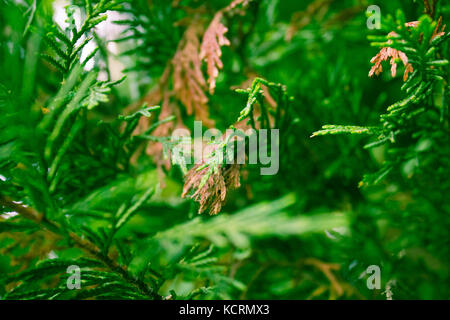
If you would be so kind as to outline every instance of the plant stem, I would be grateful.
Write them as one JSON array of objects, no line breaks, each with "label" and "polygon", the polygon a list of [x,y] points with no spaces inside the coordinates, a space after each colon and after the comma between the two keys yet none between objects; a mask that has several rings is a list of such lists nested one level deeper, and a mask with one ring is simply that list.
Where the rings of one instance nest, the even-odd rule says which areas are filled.
[{"label": "plant stem", "polygon": [[25,218],[35,222],[47,231],[61,236],[70,238],[75,244],[79,248],[103,262],[106,267],[112,271],[119,274],[123,279],[137,288],[140,292],[140,293],[150,297],[156,300],[162,300],[161,296],[157,294],[154,290],[141,280],[134,277],[122,266],[108,256],[102,253],[100,248],[89,240],[82,238],[73,232],[65,233],[58,224],[52,221],[46,219],[44,215],[31,208],[14,201],[7,196],[0,195],[0,205],[13,210],[21,215]]}]

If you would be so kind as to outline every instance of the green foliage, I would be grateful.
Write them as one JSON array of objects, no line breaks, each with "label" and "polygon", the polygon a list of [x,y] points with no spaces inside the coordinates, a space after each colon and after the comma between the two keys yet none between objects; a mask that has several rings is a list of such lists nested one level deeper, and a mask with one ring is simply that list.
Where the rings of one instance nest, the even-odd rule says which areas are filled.
[{"label": "green foliage", "polygon": [[[0,13],[0,265],[0,299],[386,299],[391,293],[394,299],[449,299],[448,249],[450,172],[449,110],[449,33],[442,29],[450,14],[449,7],[444,1],[392,1],[381,4],[381,30],[366,30],[366,6],[355,0],[325,1],[224,1],[73,0],[65,9],[50,1],[3,1]],[[181,142],[170,138],[173,128],[194,129],[193,120],[213,120],[217,129],[278,129],[280,133],[279,172],[272,176],[260,176],[259,165],[245,164],[233,171],[241,182],[228,185],[231,167],[223,159],[230,137],[219,141],[207,161],[195,167],[171,152]],[[223,195],[214,216],[196,215],[198,204],[181,196],[192,190],[209,201],[212,195]],[[377,264],[381,269],[381,289],[368,290],[366,267]],[[394,56],[390,67],[404,72],[404,81],[393,72],[380,72],[381,61]],[[70,289],[71,266],[80,267],[80,289]],[[369,79],[370,59],[380,48],[372,70],[381,77]],[[220,175],[226,188],[210,182]],[[188,189],[190,176],[198,184]],[[218,70],[209,70],[211,60]],[[213,77],[214,90],[207,86]]]},{"label": "green foliage", "polygon": [[128,56],[132,59],[132,63],[125,71],[139,71],[154,77],[163,71],[168,60],[172,57],[176,50],[177,45],[181,37],[181,31],[183,28],[174,24],[184,17],[185,13],[177,7],[172,5],[169,1],[156,1],[149,6],[147,1],[143,0],[128,0],[123,2],[123,5],[119,11],[128,15],[127,19],[123,19],[115,21],[116,24],[124,26],[123,36],[113,41],[120,43],[131,44],[128,50],[123,50],[122,55]]},{"label": "green foliage", "polygon": [[[62,30],[53,24],[48,27],[49,31],[46,34],[44,38],[48,45],[54,52],[54,56],[43,54],[42,57],[51,64],[59,71],[65,75],[79,59],[81,52],[88,42],[93,39],[93,35],[88,34],[94,32],[94,27],[107,19],[106,11],[111,10],[118,9],[118,5],[121,1],[110,1],[102,0],[97,3],[93,4],[90,0],[86,0],[84,8],[86,16],[79,28],[77,28],[75,18],[75,11],[78,7],[69,5],[65,8],[67,16],[66,22],[68,25],[66,29]],[[94,57],[97,52],[98,48],[96,48],[83,60],[82,65],[86,65],[87,62]]]},{"label": "green foliage", "polygon": [[[378,183],[394,169],[402,166],[408,175],[413,175],[419,161],[427,164],[439,169],[441,174],[445,175],[449,173],[447,160],[450,153],[443,156],[435,157],[437,149],[433,148],[448,144],[448,103],[449,87],[447,82],[448,76],[448,60],[442,58],[442,46],[450,36],[449,32],[440,32],[440,22],[434,22],[428,15],[423,15],[412,29],[407,25],[403,12],[399,9],[395,19],[389,16],[384,21],[382,30],[386,32],[392,31],[386,37],[378,36],[368,36],[372,40],[376,40],[380,42],[372,42],[372,46],[393,48],[407,54],[408,60],[414,71],[408,77],[400,89],[406,93],[406,97],[388,106],[385,113],[380,115],[380,125],[376,127],[334,126],[324,126],[322,131],[314,132],[313,136],[342,133],[367,134],[375,136],[375,140],[366,146],[366,148],[378,147],[385,144],[389,144],[388,158],[377,173],[365,177],[364,183]],[[409,148],[413,148],[414,152],[404,152]]]}]

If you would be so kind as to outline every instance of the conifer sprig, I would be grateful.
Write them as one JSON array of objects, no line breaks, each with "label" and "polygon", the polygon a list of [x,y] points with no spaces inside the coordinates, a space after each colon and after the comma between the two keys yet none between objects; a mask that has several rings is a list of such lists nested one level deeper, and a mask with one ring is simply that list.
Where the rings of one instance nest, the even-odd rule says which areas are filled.
[{"label": "conifer sprig", "polygon": [[[449,130],[448,125],[448,103],[445,103],[449,92],[448,79],[448,60],[442,59],[441,47],[450,37],[450,32],[444,33],[445,28],[442,24],[442,17],[433,22],[428,15],[422,16],[418,21],[406,23],[403,11],[398,11],[395,19],[390,16],[385,20],[382,30],[386,31],[391,30],[387,36],[369,36],[373,46],[382,47],[380,53],[372,60],[375,64],[369,74],[378,73],[382,71],[381,61],[391,55],[392,77],[396,74],[397,60],[402,60],[405,67],[404,83],[400,89],[405,92],[405,98],[387,107],[386,113],[380,115],[380,125],[376,127],[329,125],[323,126],[322,130],[313,133],[311,137],[343,133],[372,135],[376,140],[364,146],[367,148],[378,147],[387,143],[392,144],[391,151],[395,156],[385,162],[380,170],[374,174],[367,175],[361,184],[367,183],[371,184],[380,182],[395,168],[414,159],[417,155],[409,154],[401,154],[404,147],[397,144],[399,140],[411,139],[413,144],[429,139],[435,140],[439,144],[445,142]],[[440,129],[440,133],[431,130],[424,122],[433,121]]]}]

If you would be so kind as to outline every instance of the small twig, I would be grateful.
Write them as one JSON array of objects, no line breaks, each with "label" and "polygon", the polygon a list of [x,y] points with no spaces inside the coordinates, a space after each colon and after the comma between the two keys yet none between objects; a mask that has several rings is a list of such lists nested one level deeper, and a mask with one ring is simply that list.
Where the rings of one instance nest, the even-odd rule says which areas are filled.
[{"label": "small twig", "polygon": [[122,266],[108,256],[102,253],[101,249],[89,240],[82,238],[73,232],[65,234],[61,228],[57,223],[47,220],[44,215],[31,208],[14,201],[10,198],[6,196],[0,196],[0,205],[11,209],[23,216],[25,218],[34,221],[47,231],[60,235],[69,237],[75,244],[79,248],[103,262],[104,265],[114,272],[118,273],[126,281],[134,286],[143,294],[157,300],[163,299],[154,290],[141,280],[134,277]]},{"label": "small twig", "polygon": [[20,214],[26,218],[35,222],[39,223],[43,220],[43,215],[34,210],[33,208],[27,207],[23,205],[18,202],[14,202],[13,200],[6,196],[0,196],[0,203],[1,205],[9,208]]}]

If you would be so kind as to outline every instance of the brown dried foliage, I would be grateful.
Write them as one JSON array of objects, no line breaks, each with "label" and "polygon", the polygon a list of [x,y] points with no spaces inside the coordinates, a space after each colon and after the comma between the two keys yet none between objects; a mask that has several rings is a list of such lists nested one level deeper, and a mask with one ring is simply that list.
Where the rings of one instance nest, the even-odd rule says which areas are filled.
[{"label": "brown dried foliage", "polygon": [[432,41],[435,37],[444,35],[445,34],[444,30],[445,32],[446,25],[442,25],[442,17],[443,16],[439,17],[437,24],[434,30],[433,34],[431,38]]},{"label": "brown dried foliage", "polygon": [[179,45],[179,48],[172,60],[173,76],[173,89],[177,98],[185,105],[188,115],[195,114],[196,118],[204,122],[205,126],[213,126],[214,122],[210,119],[207,105],[208,99],[205,93],[206,87],[206,83],[201,70],[201,60],[199,54],[200,47],[199,34],[201,31],[198,24],[193,22],[185,32],[184,36]]},{"label": "brown dried foliage", "polygon": [[[198,23],[192,20],[178,46],[176,53],[166,66],[165,70],[158,83],[139,103],[129,107],[133,109],[145,102],[149,105],[161,105],[161,110],[158,120],[162,120],[175,113],[177,120],[176,126],[171,122],[165,123],[156,128],[152,135],[159,137],[168,136],[174,128],[185,127],[182,121],[181,113],[177,106],[176,99],[186,107],[186,111],[188,115],[194,114],[197,119],[203,121],[204,125],[211,127],[215,124],[209,117],[208,107],[207,103],[208,99],[205,93],[206,89],[206,82],[201,71],[201,60],[199,57],[199,49],[200,45],[199,38],[201,31]],[[148,155],[152,156],[158,167],[161,178],[163,174],[160,166],[164,165],[169,170],[171,161],[163,159],[163,145],[159,142],[148,142],[145,150]],[[154,119],[142,118],[136,130],[135,134],[140,134],[148,129]],[[170,89],[170,80],[172,80],[173,87]],[[138,156],[140,152],[136,154]]]},{"label": "brown dried foliage", "polygon": [[191,190],[196,190],[190,197],[200,203],[199,213],[202,213],[209,208],[209,214],[212,215],[219,213],[225,202],[228,189],[234,189],[240,187],[240,164],[233,164],[219,167],[218,173],[211,173],[206,181],[202,186],[203,179],[208,173],[209,167],[198,169],[204,164],[202,163],[196,165],[187,173],[183,190],[182,197],[186,197]]},{"label": "brown dried foliage", "polygon": [[216,86],[216,80],[219,74],[219,70],[223,68],[223,64],[221,60],[222,50],[221,52],[221,47],[230,45],[230,42],[225,35],[229,29],[220,21],[225,13],[229,14],[240,5],[244,7],[249,3],[249,0],[234,0],[226,7],[216,13],[203,36],[200,54],[200,58],[206,62],[207,66],[208,82],[210,94],[213,94]]},{"label": "brown dried foliage", "polygon": [[[177,120],[176,128],[184,127],[180,111],[176,104],[176,99],[185,106],[187,115],[194,115],[196,119],[202,121],[206,127],[214,127],[214,121],[209,118],[208,98],[206,93],[207,89],[213,95],[219,70],[223,68],[221,47],[230,43],[225,34],[228,30],[221,21],[225,13],[231,15],[235,13],[239,7],[245,7],[251,0],[234,0],[226,7],[216,13],[203,36],[201,44],[199,40],[203,31],[200,19],[181,21],[177,23],[187,24],[187,28],[179,43],[175,54],[168,64],[157,86],[140,101],[139,106],[144,102],[150,105],[161,104],[161,112],[157,120],[161,120],[175,113]],[[161,172],[161,166],[170,167],[170,162],[163,159],[163,145],[158,142],[149,142],[145,150],[147,154],[152,156]],[[152,134],[159,137],[168,136],[174,128],[174,124],[169,122],[158,127]],[[136,131],[136,135],[143,132],[153,123],[154,119],[142,118]],[[208,86],[202,71],[202,60],[207,62]],[[130,109],[136,108],[138,104],[134,104]],[[169,86],[172,79],[172,87]]]},{"label": "brown dried foliage", "polygon": [[430,3],[430,0],[424,0],[424,12],[433,19],[434,19],[435,11],[436,13],[436,8],[437,0],[432,0]]},{"label": "brown dried foliage", "polygon": [[213,19],[205,33],[203,37],[200,54],[200,58],[205,60],[207,65],[208,82],[209,86],[209,92],[213,95],[216,84],[216,80],[219,74],[219,69],[223,69],[223,64],[221,60],[221,46],[230,45],[229,40],[224,36],[228,29],[221,23],[222,12],[218,12]]},{"label": "brown dried foliage", "polygon": [[408,58],[405,53],[399,50],[394,49],[390,47],[385,47],[387,48],[382,48],[378,54],[372,58],[370,62],[374,64],[369,72],[369,77],[372,77],[375,73],[375,75],[379,75],[383,71],[382,66],[382,62],[387,61],[390,57],[391,71],[392,77],[396,77],[397,65],[397,59],[400,59],[403,63],[405,67],[405,73],[404,71],[403,81],[407,80],[409,73],[413,71],[412,65],[408,62]]},{"label": "brown dried foliage", "polygon": [[[405,67],[405,69],[403,77],[403,81],[407,81],[409,74],[413,72],[413,67],[408,61],[407,55],[403,52],[390,47],[386,47],[381,49],[377,55],[373,57],[370,61],[373,65],[369,72],[369,77],[381,74],[383,70],[382,66],[382,62],[386,61],[390,58],[391,69],[391,73],[392,77],[396,77],[397,65],[397,60],[400,59]],[[444,32],[446,25],[442,26],[442,17],[440,17],[435,28],[432,36],[430,41],[439,36],[444,35]],[[414,28],[418,26],[418,21],[406,22],[404,26]],[[395,31],[388,34],[394,36],[396,35]],[[388,43],[392,44],[392,40],[389,40]]]}]

